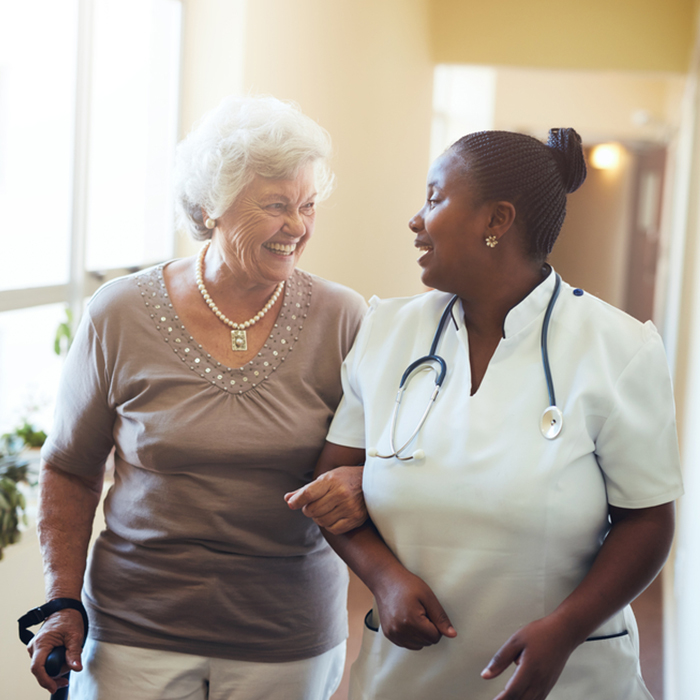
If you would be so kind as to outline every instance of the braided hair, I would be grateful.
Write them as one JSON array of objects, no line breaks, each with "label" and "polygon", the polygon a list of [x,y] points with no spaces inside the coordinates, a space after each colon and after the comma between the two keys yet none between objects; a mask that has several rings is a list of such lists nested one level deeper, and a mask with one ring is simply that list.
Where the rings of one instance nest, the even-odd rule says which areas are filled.
[{"label": "braided hair", "polygon": [[504,131],[484,131],[466,135],[452,145],[451,149],[464,160],[471,184],[475,188],[478,203],[501,200],[510,202],[516,207],[516,220],[524,229],[529,253],[534,260],[544,261],[550,252],[559,234],[566,212],[566,194],[578,189],[586,178],[586,167],[580,137],[573,128],[550,129],[547,145],[534,138],[523,134]]}]

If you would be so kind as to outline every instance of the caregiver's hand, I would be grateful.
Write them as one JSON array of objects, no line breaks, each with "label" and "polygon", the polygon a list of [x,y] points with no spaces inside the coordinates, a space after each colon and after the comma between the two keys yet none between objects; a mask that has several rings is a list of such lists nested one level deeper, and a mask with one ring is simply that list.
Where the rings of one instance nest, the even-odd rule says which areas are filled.
[{"label": "caregiver's hand", "polygon": [[501,693],[493,700],[544,700],[557,681],[569,657],[578,644],[567,631],[564,625],[549,616],[535,621],[518,630],[496,653],[482,673],[483,678],[489,680],[495,678],[508,668],[512,662],[518,667]]},{"label": "caregiver's hand", "polygon": [[363,466],[342,466],[326,472],[305,486],[284,496],[285,500],[291,509],[296,510],[301,509],[306,516],[312,519],[321,527],[336,535],[343,534],[360,526],[366,521],[368,516],[362,492],[362,480]]},{"label": "caregiver's hand", "polygon": [[402,567],[392,567],[392,574],[377,577],[373,589],[377,603],[382,633],[393,643],[411,650],[418,650],[437,643],[442,636],[453,638],[457,633],[434,593],[423,580]]}]

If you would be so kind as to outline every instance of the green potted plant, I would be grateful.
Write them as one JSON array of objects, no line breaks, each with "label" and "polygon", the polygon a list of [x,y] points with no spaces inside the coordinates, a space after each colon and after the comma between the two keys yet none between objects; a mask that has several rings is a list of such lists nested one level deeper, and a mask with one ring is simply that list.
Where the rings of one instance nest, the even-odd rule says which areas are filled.
[{"label": "green potted plant", "polygon": [[17,485],[21,482],[28,482],[28,461],[17,454],[1,454],[0,459],[0,559],[2,559],[4,548],[17,542],[21,537],[20,524],[26,525],[26,499]]},{"label": "green potted plant", "polygon": [[3,435],[2,439],[7,442],[18,440],[22,443],[20,449],[23,447],[34,448],[40,448],[44,443],[47,437],[46,433],[42,430],[38,429],[31,423],[27,419],[23,419],[22,423],[10,433]]},{"label": "green potted plant", "polygon": [[47,435],[42,431],[36,429],[26,418],[16,429],[0,437],[0,559],[2,559],[4,548],[17,542],[22,534],[19,526],[27,524],[26,509],[26,500],[18,485],[22,482],[30,485],[30,463],[23,453],[25,448],[37,448],[44,444]]},{"label": "green potted plant", "polygon": [[[31,465],[38,462],[38,450],[44,443],[47,437],[44,431],[36,428],[26,417],[13,431],[0,436],[0,559],[2,559],[4,548],[17,542],[21,535],[21,526],[27,524],[26,510],[27,506],[25,497],[19,486],[20,483],[35,485],[30,481]],[[56,331],[53,348],[55,353],[60,356],[67,354],[73,337],[73,317],[70,307],[66,306],[64,321],[60,323]]]},{"label": "green potted plant", "polygon": [[[3,551],[6,547],[19,541],[21,534],[21,526],[27,524],[27,506],[25,497],[19,486],[20,483],[34,485],[30,479],[32,464],[38,462],[38,450],[44,443],[47,437],[44,431],[37,428],[25,417],[17,428],[0,436],[0,559],[3,559]],[[64,321],[60,323],[56,331],[53,349],[58,356],[66,355],[73,337],[72,329],[73,317],[70,307],[66,306]]]}]

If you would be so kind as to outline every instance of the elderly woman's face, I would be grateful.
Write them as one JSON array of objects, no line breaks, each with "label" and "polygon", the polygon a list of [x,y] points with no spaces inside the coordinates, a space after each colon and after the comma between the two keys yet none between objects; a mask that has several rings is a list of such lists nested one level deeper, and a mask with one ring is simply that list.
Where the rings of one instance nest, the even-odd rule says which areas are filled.
[{"label": "elderly woman's face", "polygon": [[300,170],[296,178],[291,180],[266,178],[256,175],[252,182],[244,189],[233,204],[217,221],[216,237],[230,267],[244,273],[252,284],[271,284],[286,280],[293,272],[314,228],[316,191],[313,164],[309,163]]}]

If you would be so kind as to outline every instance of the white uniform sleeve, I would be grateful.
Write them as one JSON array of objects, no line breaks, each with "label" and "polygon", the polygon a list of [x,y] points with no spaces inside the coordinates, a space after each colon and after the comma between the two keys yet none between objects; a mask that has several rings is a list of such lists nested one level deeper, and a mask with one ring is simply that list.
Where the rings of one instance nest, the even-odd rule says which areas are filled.
[{"label": "white uniform sleeve", "polygon": [[343,396],[333,419],[326,440],[335,444],[361,449],[365,449],[365,408],[362,394],[358,367],[363,356],[371,330],[373,312],[379,300],[376,296],[369,300],[369,308],[365,316],[353,346],[343,362],[341,369],[341,377]]},{"label": "white uniform sleeve", "polygon": [[596,442],[596,455],[606,482],[608,501],[611,505],[624,508],[645,508],[673,501],[683,493],[682,479],[676,429],[674,404],[671,381],[662,341],[653,324],[647,323],[645,342],[621,374],[614,388],[614,407],[603,426]]}]

